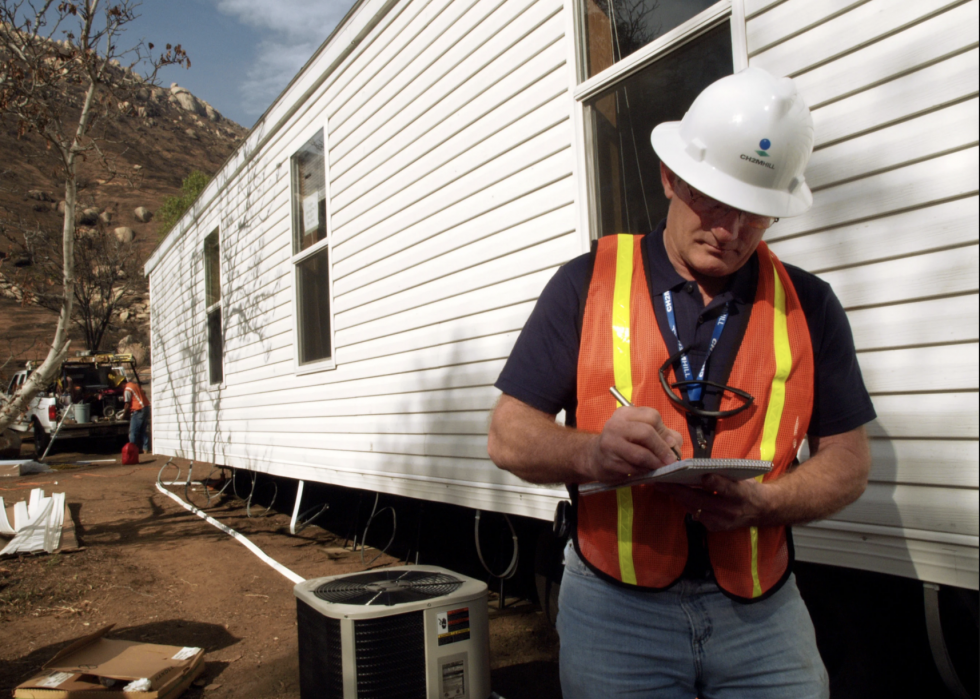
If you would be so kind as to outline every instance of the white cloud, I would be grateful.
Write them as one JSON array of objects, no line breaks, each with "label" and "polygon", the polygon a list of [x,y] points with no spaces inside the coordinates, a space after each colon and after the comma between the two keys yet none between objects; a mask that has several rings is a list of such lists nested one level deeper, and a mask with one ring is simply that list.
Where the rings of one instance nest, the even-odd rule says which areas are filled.
[{"label": "white cloud", "polygon": [[266,35],[258,45],[254,64],[247,68],[241,86],[243,109],[251,116],[257,117],[263,113],[327,37],[352,6],[352,0],[320,0],[313,2],[306,0],[217,0],[217,9]]}]

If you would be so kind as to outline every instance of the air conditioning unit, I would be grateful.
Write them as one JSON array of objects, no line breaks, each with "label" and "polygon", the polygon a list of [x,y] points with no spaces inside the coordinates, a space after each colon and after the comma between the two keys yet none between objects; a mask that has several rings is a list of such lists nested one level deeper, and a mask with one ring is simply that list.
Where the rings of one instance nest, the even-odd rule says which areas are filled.
[{"label": "air conditioning unit", "polygon": [[490,696],[488,607],[487,584],[438,567],[416,565],[306,580],[296,586],[301,699],[486,699]]}]

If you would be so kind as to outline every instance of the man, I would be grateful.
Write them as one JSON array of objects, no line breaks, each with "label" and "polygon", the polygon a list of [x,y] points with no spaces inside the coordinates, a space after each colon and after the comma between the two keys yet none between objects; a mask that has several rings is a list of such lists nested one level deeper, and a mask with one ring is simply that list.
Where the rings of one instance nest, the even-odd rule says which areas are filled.
[{"label": "man", "polygon": [[[575,521],[559,598],[563,697],[655,697],[659,699],[799,699],[829,696],[827,676],[816,647],[812,624],[794,583],[790,525],[827,517],[861,496],[871,460],[863,425],[876,416],[860,375],[847,318],[829,286],[812,275],[780,263],[760,240],[776,219],[806,212],[813,198],[802,177],[814,142],[811,116],[791,81],[751,68],[712,84],[699,95],[682,121],[658,125],[650,139],[661,160],[661,182],[670,205],[666,221],[647,236],[607,236],[588,254],[562,267],[543,292],[496,385],[504,392],[491,420],[488,451],[496,464],[531,482],[569,484]],[[577,483],[613,482],[675,462],[677,452],[684,458],[743,458],[774,462],[766,478],[732,481],[717,475],[705,476],[700,487],[642,484],[579,497]],[[794,468],[795,457],[806,434],[811,458]],[[619,407],[608,387],[616,386],[635,407]],[[564,408],[567,427],[554,422]]]},{"label": "man", "polygon": [[124,387],[124,397],[125,407],[124,418],[130,421],[129,441],[141,448],[143,453],[150,453],[150,405],[138,381],[128,379]]}]

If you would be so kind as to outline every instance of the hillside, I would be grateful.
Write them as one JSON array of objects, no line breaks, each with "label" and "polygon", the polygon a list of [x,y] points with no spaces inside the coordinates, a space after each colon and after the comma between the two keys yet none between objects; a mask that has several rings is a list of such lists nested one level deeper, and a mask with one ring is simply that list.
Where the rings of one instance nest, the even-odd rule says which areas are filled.
[{"label": "hillside", "polygon": [[[80,165],[78,211],[89,209],[93,220],[87,223],[113,232],[121,226],[133,230],[133,245],[143,261],[159,242],[161,232],[155,218],[140,221],[135,212],[141,206],[155,213],[167,197],[179,195],[182,181],[194,169],[213,176],[248,131],[220,114],[209,105],[175,83],[169,88],[150,86],[139,89],[133,102],[119,105],[120,116],[107,124],[103,147],[112,165],[112,172],[92,159]],[[23,282],[29,261],[22,246],[25,230],[61,231],[63,218],[58,205],[64,198],[64,183],[59,177],[58,159],[37,135],[18,137],[16,124],[0,115],[0,246],[0,380],[5,381],[15,364],[46,356],[58,315],[25,301],[18,284]],[[146,283],[141,276],[135,292],[125,298],[127,307],[113,322],[100,349],[113,351],[124,336],[149,346]],[[85,349],[83,337],[73,328],[72,350]],[[79,99],[69,93],[67,100]]]}]

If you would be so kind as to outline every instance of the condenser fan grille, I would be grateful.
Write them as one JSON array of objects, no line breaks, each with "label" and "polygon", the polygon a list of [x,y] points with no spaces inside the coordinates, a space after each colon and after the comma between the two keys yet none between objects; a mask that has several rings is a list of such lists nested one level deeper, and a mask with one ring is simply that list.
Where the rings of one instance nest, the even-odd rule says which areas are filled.
[{"label": "condenser fan grille", "polygon": [[376,605],[391,606],[403,603],[427,600],[447,595],[457,590],[462,585],[462,581],[450,575],[423,571],[385,570],[356,575],[352,575],[325,583],[314,590],[314,595],[321,600],[333,603],[357,605]]}]

